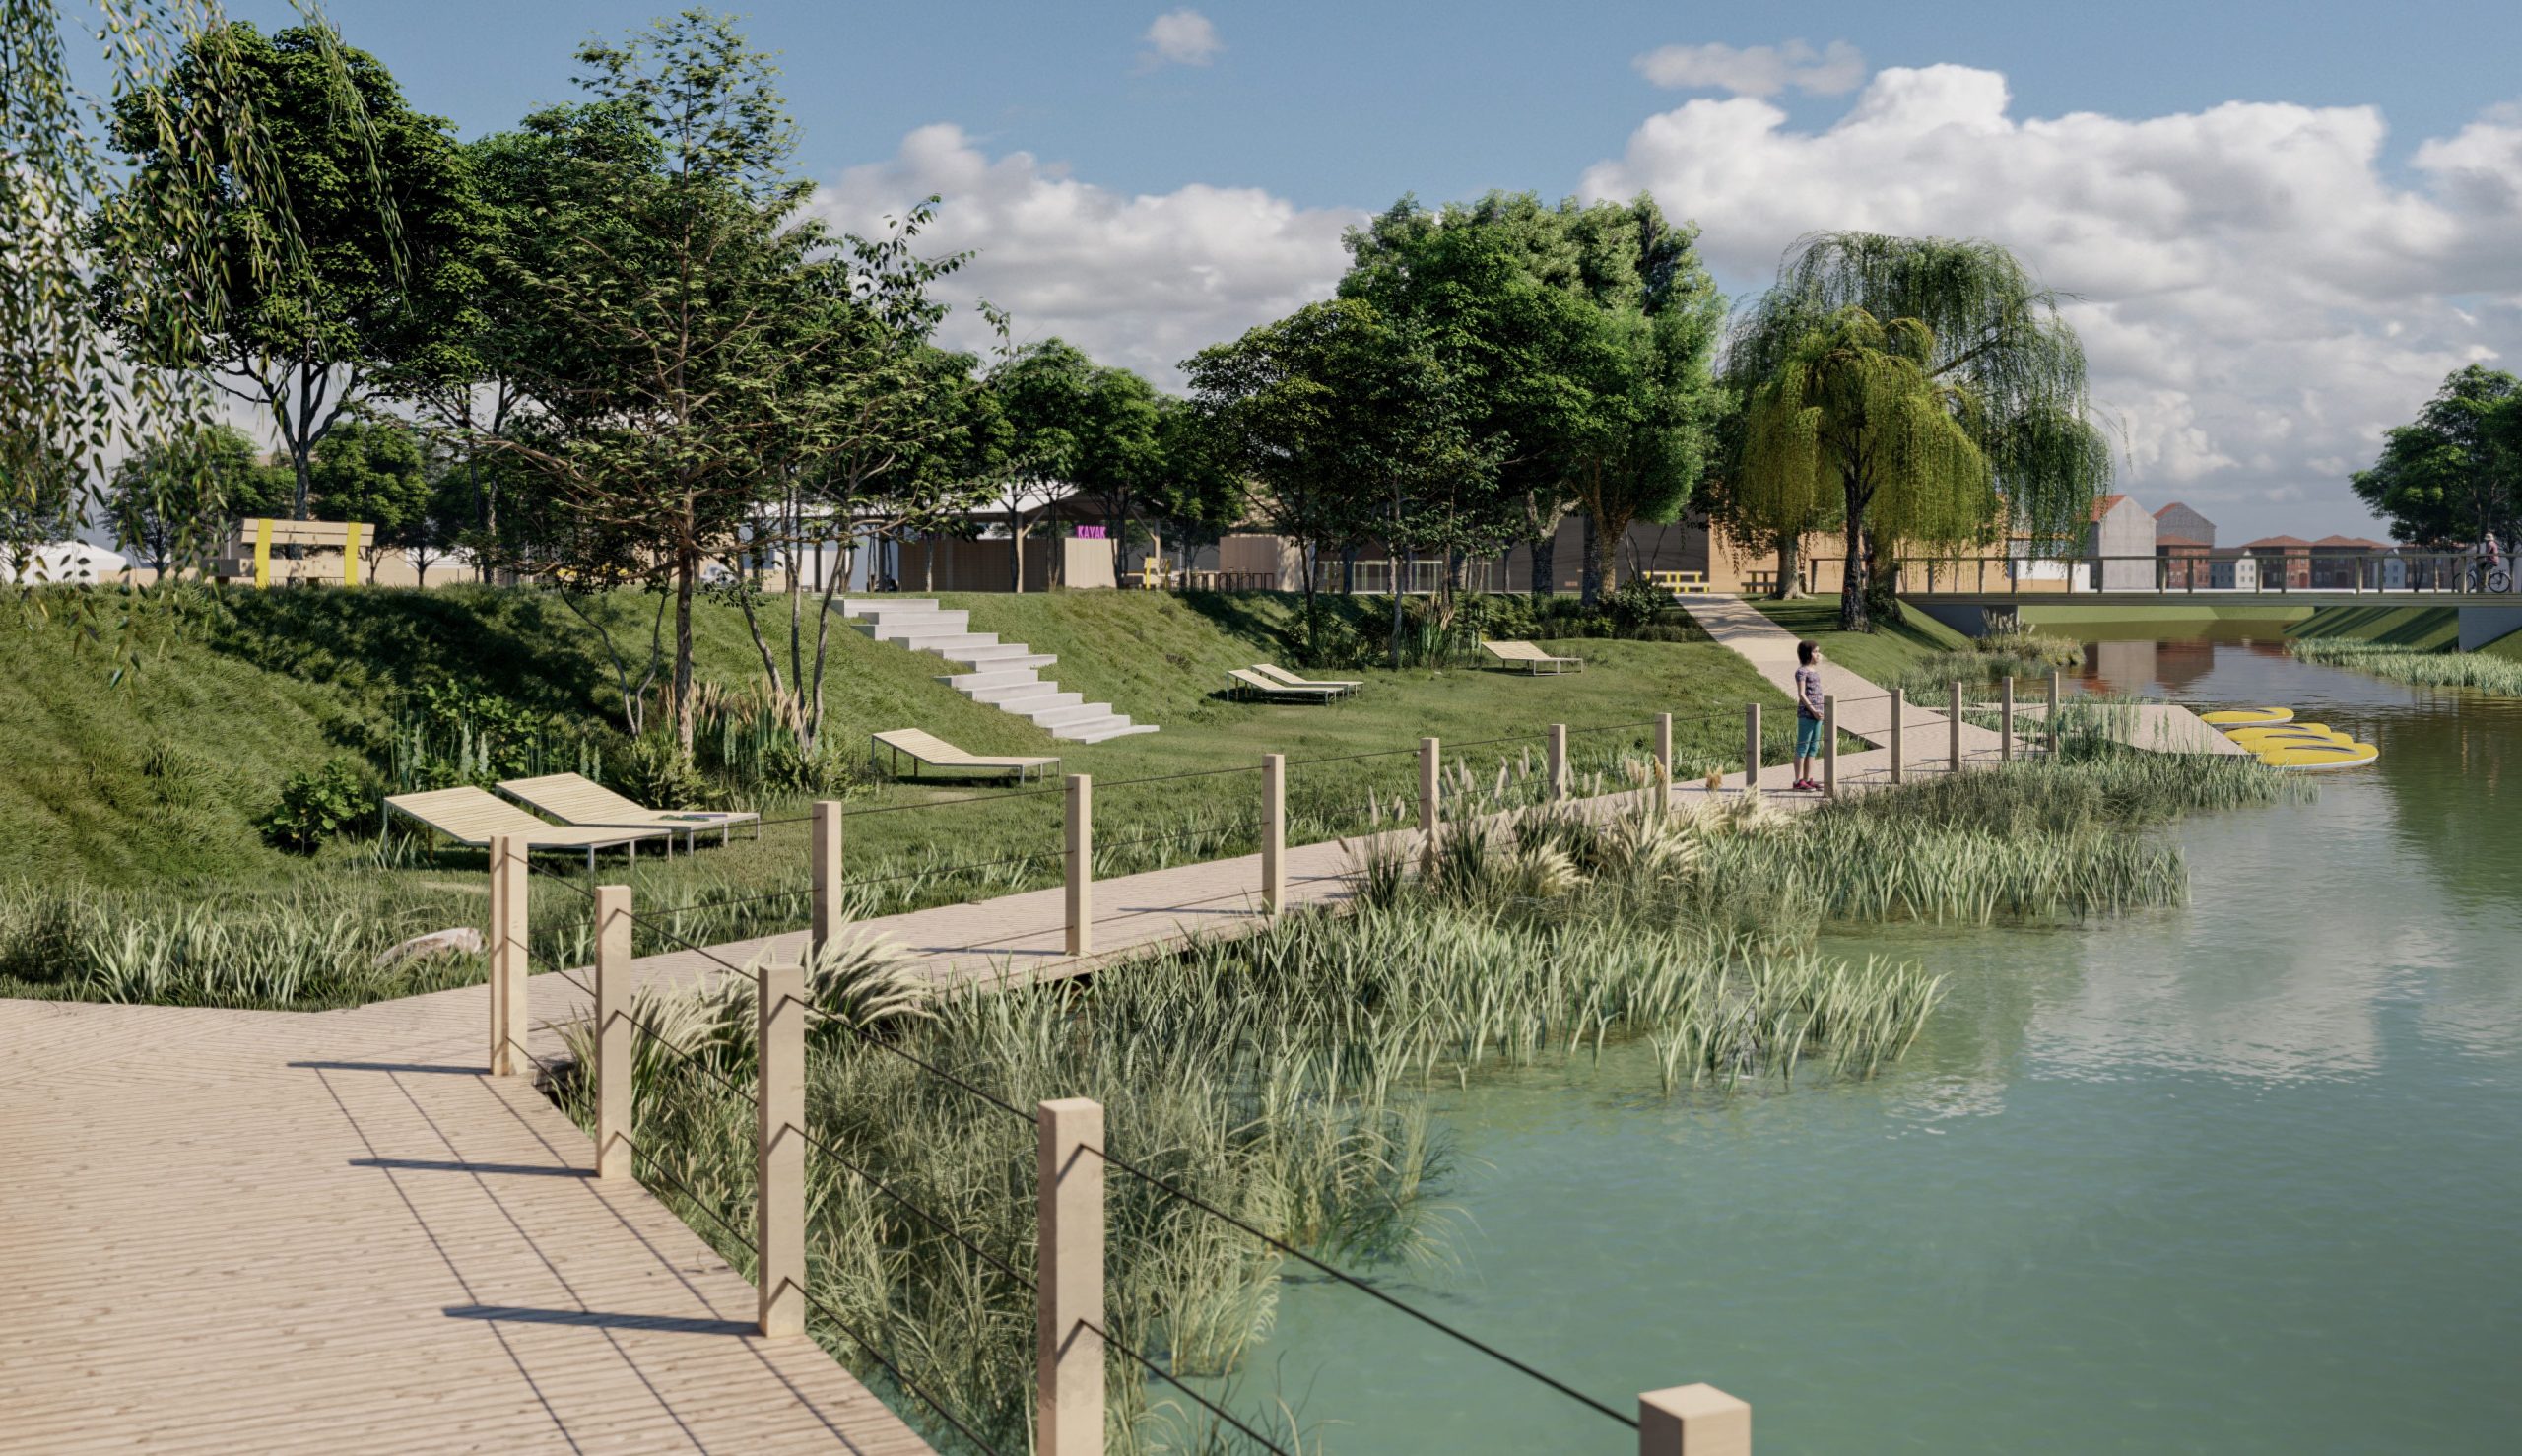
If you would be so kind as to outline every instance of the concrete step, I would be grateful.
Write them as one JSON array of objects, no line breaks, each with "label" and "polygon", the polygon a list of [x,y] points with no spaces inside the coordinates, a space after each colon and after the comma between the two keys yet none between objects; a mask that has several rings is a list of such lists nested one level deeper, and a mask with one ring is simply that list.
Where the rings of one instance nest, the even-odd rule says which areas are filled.
[{"label": "concrete step", "polygon": [[968,631],[967,613],[850,619],[851,625],[863,634],[882,641],[896,641],[907,635],[922,633],[960,633]]},{"label": "concrete step", "polygon": [[1012,667],[993,664],[982,670],[942,676],[937,680],[969,695],[976,695],[978,691],[1037,684],[1040,680],[1036,669],[1029,667]]},{"label": "concrete step", "polygon": [[919,599],[888,597],[862,599],[843,598],[837,604],[843,615],[853,617],[874,615],[889,611],[937,611],[939,606],[937,599]]},{"label": "concrete step", "polygon": [[910,632],[889,632],[881,635],[880,640],[890,641],[913,651],[932,651],[944,655],[948,652],[1000,645],[995,633],[973,633],[952,629],[942,629],[932,631]]},{"label": "concrete step", "polygon": [[[961,686],[958,680],[982,674],[1010,671],[1034,671],[1057,662],[1055,655],[1026,653],[1021,651],[1023,644],[1003,644],[1006,650],[1002,655],[999,648],[963,649],[977,654],[1000,654],[978,656],[969,662],[965,672],[940,675],[938,680],[952,686]],[[950,661],[962,661],[962,653],[956,654],[948,655]]]},{"label": "concrete step", "polygon": [[978,691],[965,695],[977,701],[997,706],[1009,712],[1025,712],[1028,706],[1045,708],[1069,705],[1083,700],[1082,695],[1071,693],[1064,694],[1056,682],[1044,681],[1019,687]]},{"label": "concrete step", "polygon": [[889,611],[852,617],[850,621],[864,630],[878,633],[893,629],[913,629],[923,626],[950,626],[961,629],[968,625],[969,612],[961,610],[954,611],[920,610],[905,612]]},{"label": "concrete step", "polygon": [[971,634],[967,613],[958,613],[902,619],[887,618],[861,628],[878,640],[898,641],[910,637],[925,635]]},{"label": "concrete step", "polygon": [[1159,725],[1132,723],[1127,715],[1115,715],[1110,718],[1088,723],[1066,725],[1052,730],[1053,739],[1078,742],[1091,745],[1121,737],[1159,732]]},{"label": "concrete step", "polygon": [[1083,701],[1080,694],[1063,694],[1069,702],[1036,706],[1029,704],[1010,709],[1030,719],[1038,725],[1055,730],[1069,724],[1107,719],[1113,716],[1110,702],[1088,703]]},{"label": "concrete step", "polygon": [[992,646],[946,649],[939,654],[951,662],[968,665],[972,670],[1016,667],[1039,668],[1053,664],[1058,660],[1054,654],[1031,653],[1024,643],[1000,643]]}]

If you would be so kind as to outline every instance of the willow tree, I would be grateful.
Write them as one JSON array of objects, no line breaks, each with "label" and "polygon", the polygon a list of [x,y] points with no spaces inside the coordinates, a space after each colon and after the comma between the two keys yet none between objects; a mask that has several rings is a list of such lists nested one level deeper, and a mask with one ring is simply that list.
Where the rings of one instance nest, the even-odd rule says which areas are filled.
[{"label": "willow tree", "polygon": [[[295,183],[273,135],[267,99],[224,50],[192,68],[190,87],[166,85],[220,22],[214,5],[98,2],[92,5],[0,3],[0,534],[52,528],[43,493],[70,490],[74,520],[103,518],[105,483],[116,460],[155,450],[165,458],[205,462],[220,407],[206,375],[124,347],[101,306],[100,280],[116,280],[113,314],[145,321],[151,337],[178,355],[224,330],[237,308],[233,286],[300,266],[306,245],[290,201]],[[93,632],[111,625],[121,664],[135,665],[136,615],[107,624],[108,593],[71,598],[70,607]],[[110,137],[118,129],[145,136],[176,165],[130,173],[114,160]],[[241,197],[261,204],[267,226],[239,251],[222,250],[220,224]],[[313,60],[338,81],[350,72],[333,33],[316,27]],[[207,551],[198,520],[177,521],[172,556],[187,561]],[[96,43],[95,69],[84,87],[73,78],[68,40],[76,34]],[[393,209],[370,168],[366,196],[381,214]],[[196,464],[187,488],[217,493]],[[368,126],[365,114],[346,114],[340,125],[355,132]]]},{"label": "willow tree", "polygon": [[[2034,550],[2070,550],[2111,476],[2111,453],[2089,401],[2084,350],[2047,290],[2005,247],[1983,241],[1838,232],[1808,236],[1789,251],[1775,284],[1736,330],[1726,368],[1755,411],[1780,411],[1793,398],[1805,423],[1789,430],[1784,417],[1748,421],[1737,488],[1756,501],[1818,488],[1835,490],[1846,544],[1840,626],[1859,631],[1870,626],[1869,590],[1884,545],[1904,541],[1990,541],[2006,534],[2025,538]],[[1928,431],[1930,412],[1946,424]]]},{"label": "willow tree", "polygon": [[1966,536],[1997,514],[1991,465],[1976,440],[1980,403],[1965,385],[1935,377],[1936,340],[1932,330],[1914,318],[1880,321],[1862,308],[1848,307],[1797,339],[1746,404],[1745,473],[1756,496],[1818,501],[1834,493],[1843,502],[1848,544],[1840,627],[1851,631],[1869,628],[1858,522],[1897,539],[1949,540]]}]

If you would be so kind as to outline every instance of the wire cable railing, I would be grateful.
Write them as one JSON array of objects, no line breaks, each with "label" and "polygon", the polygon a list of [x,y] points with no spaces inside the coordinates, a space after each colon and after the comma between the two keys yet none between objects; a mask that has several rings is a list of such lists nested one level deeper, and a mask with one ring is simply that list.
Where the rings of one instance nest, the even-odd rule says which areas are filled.
[{"label": "wire cable railing", "polygon": [[1110,1154],[1106,1149],[1093,1146],[1090,1150],[1106,1164],[1242,1231],[1272,1249],[1341,1283],[1359,1291],[1627,1427],[1636,1429],[1637,1420],[1389,1293],[1366,1281],[1323,1261],[1154,1174]]}]

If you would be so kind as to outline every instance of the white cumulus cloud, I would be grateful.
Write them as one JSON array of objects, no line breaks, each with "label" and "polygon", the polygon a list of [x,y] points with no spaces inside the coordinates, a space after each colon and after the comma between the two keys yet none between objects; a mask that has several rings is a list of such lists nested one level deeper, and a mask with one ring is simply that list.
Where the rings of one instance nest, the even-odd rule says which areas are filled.
[{"label": "white cumulus cloud", "polygon": [[1225,48],[1212,22],[1200,12],[1186,7],[1159,15],[1142,37],[1148,48],[1141,54],[1142,65],[1150,68],[1165,64],[1208,66]]},{"label": "white cumulus cloud", "polygon": [[[815,206],[839,226],[865,233],[928,194],[943,197],[934,230],[922,238],[923,251],[978,250],[972,262],[948,280],[943,296],[958,301],[981,298],[1010,312],[1020,342],[1059,335],[1102,362],[1133,366],[1164,387],[1179,387],[1178,363],[1200,349],[1328,296],[1346,264],[1341,232],[1364,215],[1347,210],[1302,208],[1260,189],[1191,184],[1158,195],[1127,195],[1065,176],[1024,151],[991,158],[957,126],[940,123],[911,132],[889,162],[852,168],[819,192]],[[960,307],[942,332],[950,346],[978,349],[990,340],[975,311]]]},{"label": "white cumulus cloud", "polygon": [[2068,311],[2090,351],[2095,398],[2122,425],[2125,487],[2155,505],[2179,496],[2219,519],[2230,541],[2286,528],[2310,535],[2361,526],[2341,471],[2371,461],[2384,427],[2407,420],[2448,370],[2476,360],[2522,363],[2522,112],[2496,107],[2452,136],[2422,141],[2411,155],[2414,185],[2384,169],[2385,120],[2374,107],[2234,102],[2192,113],[2127,119],[2091,113],[2021,119],[2000,74],[1947,65],[1881,71],[1832,125],[1799,131],[1776,104],[1751,97],[1693,99],[1637,127],[1622,156],[1590,167],[1579,190],[1591,197],[1652,192],[1668,213],[1697,219],[1710,259],[1734,286],[1759,287],[1798,235],[1836,229],[1989,238],[2016,249],[2051,286],[2074,296]]},{"label": "white cumulus cloud", "polygon": [[1818,52],[1801,38],[1775,45],[1732,46],[1720,43],[1663,46],[1633,58],[1634,69],[1656,86],[1679,90],[1722,90],[1738,96],[1772,97],[1792,88],[1810,95],[1832,96],[1854,91],[1866,78],[1865,62],[1858,49],[1844,40],[1833,40]]}]

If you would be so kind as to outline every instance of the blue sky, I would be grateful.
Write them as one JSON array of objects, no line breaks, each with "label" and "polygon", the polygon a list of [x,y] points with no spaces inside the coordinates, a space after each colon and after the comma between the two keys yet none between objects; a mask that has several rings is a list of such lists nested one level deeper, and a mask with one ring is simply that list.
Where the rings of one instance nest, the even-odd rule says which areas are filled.
[{"label": "blue sky", "polygon": [[[1308,0],[1200,5],[1226,45],[1208,66],[1141,69],[1142,36],[1162,5],[1150,3],[863,5],[761,0],[733,7],[763,48],[778,51],[804,136],[800,162],[814,175],[886,154],[905,131],[951,120],[984,141],[1059,159],[1110,188],[1157,192],[1194,181],[1258,185],[1306,205],[1379,206],[1404,191],[1448,198],[1492,188],[1561,190],[1668,96],[1637,75],[1630,58],[1664,44],[1847,40],[1877,67],[1956,62],[2006,73],[2025,113],[2160,114],[2238,100],[2381,105],[2402,141],[2451,130],[2489,103],[2522,99],[2522,4],[2171,3],[1721,6],[1625,3],[1555,6],[1467,1],[1442,7]],[[590,33],[617,36],[664,8],[594,0],[337,0],[325,8],[352,41],[382,56],[419,102],[474,136],[571,94],[567,53]],[[269,27],[293,23],[290,5],[260,0],[231,10]],[[1827,99],[1792,98],[1788,109],[1804,121],[1835,114]]]},{"label": "blue sky", "polygon": [[[2343,483],[2450,369],[2477,359],[2522,368],[2522,5],[2203,4],[1851,6],[1522,5],[1098,3],[869,6],[763,2],[745,9],[756,43],[779,53],[819,209],[859,229],[932,190],[946,194],[936,244],[981,250],[958,286],[1013,309],[1021,336],[1060,335],[1170,384],[1180,358],[1328,292],[1340,269],[1339,231],[1407,190],[1432,202],[1501,188],[1621,197],[1642,190],[1703,227],[1702,248],[1729,291],[1756,290],[1797,234],[1833,227],[1995,237],[2077,299],[2070,312],[2092,352],[2095,399],[2121,430],[2124,488],[2150,506],[2182,497],[2224,523],[2224,539],[2371,529]],[[573,94],[568,51],[591,32],[618,36],[656,11],[581,0],[339,0],[328,9],[351,41],[384,58],[415,101],[476,136]],[[232,12],[272,26],[292,19],[287,4],[250,0]],[[968,308],[948,326],[957,343],[978,342]]]}]

